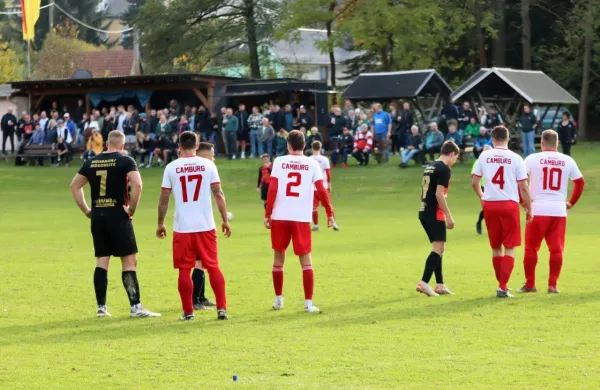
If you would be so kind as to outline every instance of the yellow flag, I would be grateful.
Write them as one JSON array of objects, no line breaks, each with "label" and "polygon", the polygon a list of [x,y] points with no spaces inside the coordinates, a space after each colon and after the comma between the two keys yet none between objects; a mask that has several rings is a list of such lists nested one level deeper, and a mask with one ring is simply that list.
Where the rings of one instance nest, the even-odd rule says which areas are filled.
[{"label": "yellow flag", "polygon": [[34,27],[39,17],[40,11],[40,6],[41,0],[21,0],[22,17],[23,37],[24,40],[29,41],[33,40],[35,36],[35,31]]}]

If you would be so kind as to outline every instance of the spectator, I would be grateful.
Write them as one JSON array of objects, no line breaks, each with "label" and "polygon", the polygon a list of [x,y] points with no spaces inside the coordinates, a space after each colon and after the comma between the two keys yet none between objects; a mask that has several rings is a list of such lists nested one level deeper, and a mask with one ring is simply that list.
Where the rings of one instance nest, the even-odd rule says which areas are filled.
[{"label": "spectator", "polygon": [[178,114],[177,115],[177,110],[173,108],[171,108],[168,113],[168,122],[170,125],[172,129],[177,129],[180,122],[180,118]]},{"label": "spectator", "polygon": [[521,129],[522,133],[522,140],[523,156],[526,157],[531,154],[535,153],[535,132],[534,130],[537,124],[537,120],[536,116],[532,113],[529,105],[525,104],[523,108],[523,113],[520,117],[518,123]]},{"label": "spectator", "polygon": [[458,120],[458,129],[462,136],[466,128],[469,124],[472,118],[476,118],[477,117],[474,111],[472,110],[468,101],[464,101],[462,105],[459,109]]},{"label": "spectator", "polygon": [[360,166],[367,166],[369,162],[369,158],[373,148],[373,135],[371,131],[369,131],[369,127],[366,123],[360,126],[360,130],[357,134],[354,140],[354,146],[352,156],[358,161]]},{"label": "spectator", "polygon": [[200,132],[201,142],[205,142],[209,140],[211,136],[213,129],[213,125],[211,120],[211,116],[210,114],[203,105],[201,105],[196,116],[196,130]]},{"label": "spectator", "polygon": [[459,113],[458,109],[455,104],[449,102],[443,106],[441,113],[442,119],[446,121],[454,119],[454,120],[458,120]]},{"label": "spectator", "polygon": [[178,104],[177,100],[173,99],[170,101],[169,108],[169,112],[173,114],[178,117],[182,114],[181,110],[181,106]]},{"label": "spectator", "polygon": [[60,119],[61,115],[62,117],[62,112],[59,107],[59,103],[57,101],[53,101],[51,105],[51,111],[55,111]]},{"label": "spectator", "polygon": [[15,143],[14,136],[17,130],[17,120],[13,113],[13,108],[8,108],[7,112],[2,118],[0,123],[0,127],[3,135],[2,140],[2,153],[6,155],[6,141],[10,139],[11,149],[11,153],[15,153]]},{"label": "spectator", "polygon": [[342,135],[344,127],[347,127],[346,120],[342,115],[342,111],[338,106],[333,106],[331,115],[330,116],[329,121],[327,125],[328,132],[328,136],[330,139],[338,137]]},{"label": "spectator", "polygon": [[322,145],[324,141],[323,139],[323,135],[318,131],[320,130],[316,127],[312,127],[310,130],[310,134],[308,134],[308,145],[309,149],[313,142],[317,141],[321,142]]},{"label": "spectator", "polygon": [[237,118],[238,127],[237,131],[236,152],[239,148],[241,152],[240,156],[242,160],[246,158],[245,153],[247,147],[247,143],[250,141],[250,137],[248,124],[248,120],[249,116],[245,109],[245,104],[239,104],[238,109],[235,115]]},{"label": "spectator", "polygon": [[77,102],[77,106],[73,112],[73,120],[77,123],[82,123],[84,120],[84,114],[86,114],[86,108],[84,104],[84,100],[80,98]]},{"label": "spectator", "polygon": [[98,125],[97,129],[99,130],[101,134],[104,126],[104,115],[98,110],[94,110],[93,113]]},{"label": "spectator", "polygon": [[[172,148],[171,142],[171,137],[175,140],[175,144],[177,149],[177,133],[172,133],[170,136],[163,133],[156,136],[156,145],[153,152],[156,160],[158,161],[161,167],[165,166],[169,161],[169,156],[171,152]],[[175,156],[177,155],[175,149]]]},{"label": "spectator", "polygon": [[486,144],[493,147],[492,138],[485,127],[481,125],[479,135],[475,141],[473,153],[475,158],[479,158],[479,155],[484,151]]},{"label": "spectator", "polygon": [[466,127],[464,131],[464,138],[465,140],[469,140],[477,138],[479,135],[480,126],[475,116],[469,118],[469,123]]},{"label": "spectator", "polygon": [[[72,157],[71,147],[69,143],[65,142],[65,138],[61,136],[57,137],[56,151],[57,149],[56,167],[60,166],[61,161],[64,161],[66,167],[69,167]],[[63,126],[66,133],[69,131]],[[61,122],[63,120],[58,120]]]},{"label": "spectator", "polygon": [[[425,145],[424,151],[429,154],[430,160],[432,161],[435,159],[434,156],[435,153],[439,153],[442,145],[444,141],[444,135],[439,131],[437,123],[433,122],[430,125],[430,131],[426,134]],[[423,162],[426,163],[426,161]]]},{"label": "spectator", "polygon": [[140,113],[139,116],[139,132],[146,135],[147,134],[151,137],[149,138],[155,139],[151,133],[153,133],[154,132],[150,130],[151,128],[148,122],[147,114],[145,113]]},{"label": "spectator", "polygon": [[562,120],[559,124],[557,130],[562,149],[562,153],[570,156],[571,145],[575,143],[576,138],[577,134],[577,129],[575,125],[571,119],[569,111],[562,112]]},{"label": "spectator", "polygon": [[401,117],[399,120],[399,126],[397,130],[397,135],[399,138],[399,144],[401,148],[406,148],[408,144],[408,138],[413,134],[411,129],[414,124],[414,114],[411,109],[411,106],[409,102],[404,102],[402,112],[400,113]]},{"label": "spectator", "polygon": [[285,128],[281,128],[276,138],[276,156],[279,157],[287,154],[287,134],[288,134]]},{"label": "spectator", "polygon": [[111,114],[106,114],[104,117],[104,121],[101,133],[102,133],[103,139],[107,140],[108,138],[109,133],[113,130],[115,125],[114,122],[114,116]]},{"label": "spectator", "polygon": [[287,132],[293,130],[294,126],[294,116],[292,110],[292,108],[290,104],[286,104],[284,108],[284,126]]},{"label": "spectator", "polygon": [[57,142],[58,134],[56,121],[54,119],[50,119],[47,124],[45,134],[46,138],[45,143],[48,144],[55,145]]},{"label": "spectator", "polygon": [[126,144],[132,144],[136,142],[136,126],[137,124],[131,112],[126,112],[126,118],[123,124],[123,131],[125,135],[125,140]]},{"label": "spectator", "polygon": [[45,134],[43,130],[42,131],[41,126],[38,122],[37,124],[36,122],[34,130],[29,141],[26,145],[43,145],[45,142]]},{"label": "spectator", "polygon": [[503,120],[501,116],[498,112],[496,107],[494,105],[490,105],[487,110],[487,113],[484,114],[481,119],[481,124],[487,129],[491,129],[502,124]]},{"label": "spectator", "polygon": [[234,160],[236,157],[236,153],[237,135],[239,128],[239,121],[237,117],[233,115],[233,111],[231,108],[227,108],[225,116],[223,120],[224,128],[223,130],[226,143],[226,151],[228,155],[228,160]]},{"label": "spectator", "polygon": [[71,118],[69,113],[65,113],[63,117],[64,119],[65,126],[68,130],[70,134],[73,141],[72,143],[78,144],[82,144],[83,142],[83,138],[82,134],[77,134],[77,127],[75,123]]},{"label": "spectator", "polygon": [[422,150],[423,146],[423,140],[416,125],[412,125],[411,128],[411,135],[407,139],[406,143],[406,147],[402,154],[402,161],[399,167],[406,168],[410,160],[414,158],[418,163],[423,164],[425,163],[425,157]]},{"label": "spectator", "polygon": [[269,120],[267,117],[263,117],[262,121],[262,125],[259,130],[258,135],[258,154],[262,156],[264,153],[268,153],[271,158],[273,157],[273,140],[276,136],[275,131],[271,125]]},{"label": "spectator", "polygon": [[167,137],[169,137],[172,131],[172,129],[170,125],[167,120],[167,118],[164,114],[162,115],[161,115],[158,123],[155,130],[156,138],[161,135],[163,135]]},{"label": "spectator", "polygon": [[354,110],[352,110],[348,112],[348,117],[344,119],[346,119],[346,124],[345,128],[352,129],[356,129],[359,125],[359,121],[360,111],[358,115]]},{"label": "spectator", "polygon": [[459,148],[463,148],[463,138],[457,128],[457,121],[453,120],[451,120],[447,122],[448,126],[448,133],[445,138],[446,141],[450,140],[454,142]]},{"label": "spectator", "polygon": [[401,120],[401,113],[399,113],[395,104],[390,104],[390,115],[392,123],[391,128],[391,151],[393,155],[397,154],[400,150],[400,135],[398,132],[399,125]]},{"label": "spectator", "polygon": [[[372,127],[375,141],[380,140],[386,142],[391,138],[391,131],[392,123],[390,115],[387,112],[383,111],[382,107],[380,103],[376,103],[374,106],[375,111],[372,118]],[[389,161],[389,150],[386,144],[385,149],[385,161]]]},{"label": "spectator", "polygon": [[56,138],[62,138],[64,142],[66,142],[70,146],[73,142],[73,138],[70,131],[69,130],[65,125],[64,120],[61,119],[57,121],[57,131],[58,137]]},{"label": "spectator", "polygon": [[98,123],[97,118],[95,114],[90,114],[88,123],[88,127],[93,128],[97,130],[101,129],[100,128],[99,121]]},{"label": "spectator", "polygon": [[251,156],[249,157],[254,158],[264,153],[258,153],[259,142],[258,138],[259,130],[262,126],[263,117],[260,113],[259,107],[256,106],[252,108],[252,114],[248,118],[248,126],[250,130]]},{"label": "spectator", "polygon": [[220,124],[223,120],[219,121],[218,115],[215,113],[210,114],[210,121],[211,129],[209,138],[212,145],[213,143],[216,156],[220,156],[219,142],[220,138],[219,130],[220,128]]},{"label": "spectator", "polygon": [[190,131],[191,129],[187,116],[184,114],[185,115],[181,115],[179,123],[177,128],[178,130],[178,136],[181,136],[182,133],[186,131]]},{"label": "spectator", "polygon": [[342,112],[342,116],[346,118],[349,118],[350,116],[350,112],[354,110],[354,108],[350,99],[346,99],[345,102],[345,107],[343,111]]},{"label": "spectator", "polygon": [[125,111],[125,109],[123,105],[119,105],[117,108],[117,112],[115,116],[115,121],[116,129],[121,131],[125,130],[123,128],[126,118],[127,120],[127,115]]},{"label": "spectator", "polygon": [[25,113],[23,117],[22,128],[21,141],[21,145],[25,145],[28,144],[32,137],[34,129],[34,124],[31,120],[31,116]]},{"label": "spectator", "polygon": [[150,110],[150,114],[148,117],[148,121],[147,119],[149,131],[152,137],[156,139],[156,133],[157,126],[159,122],[159,118],[155,109],[151,109],[153,110]]},{"label": "spectator", "polygon": [[23,140],[24,128],[26,123],[25,118],[27,116],[27,112],[24,110],[21,114],[20,118],[17,123],[16,132],[17,147],[17,151],[20,151]]},{"label": "spectator", "polygon": [[47,130],[48,124],[49,119],[48,119],[46,111],[42,111],[40,115],[40,117],[39,121],[41,130],[42,130],[45,132]]},{"label": "spectator", "polygon": [[270,116],[270,122],[274,129],[278,129],[285,128],[285,118],[284,114],[281,110],[279,105],[273,105]]},{"label": "spectator", "polygon": [[339,154],[341,154],[342,160],[342,167],[347,168],[348,155],[352,154],[354,146],[354,138],[348,128],[348,127],[343,128],[343,133],[339,140],[337,144],[337,148],[333,150],[331,154],[332,166],[334,169],[337,165],[338,159]]},{"label": "spectator", "polygon": [[298,129],[300,127],[310,128],[314,126],[314,121],[312,117],[307,111],[305,106],[301,104],[300,109],[300,114],[298,118],[297,125]]},{"label": "spectator", "polygon": [[[148,133],[142,136],[141,142],[138,143],[140,147],[137,151],[137,153],[140,157],[140,168],[152,168],[152,159],[154,155],[154,152],[156,148],[156,142],[150,137]],[[146,158],[148,162],[146,166],[145,165]]]},{"label": "spectator", "polygon": [[190,108],[189,115],[187,112],[186,115],[188,118],[189,123],[190,127],[193,132],[199,132],[199,130],[197,120],[197,108],[194,106]]}]

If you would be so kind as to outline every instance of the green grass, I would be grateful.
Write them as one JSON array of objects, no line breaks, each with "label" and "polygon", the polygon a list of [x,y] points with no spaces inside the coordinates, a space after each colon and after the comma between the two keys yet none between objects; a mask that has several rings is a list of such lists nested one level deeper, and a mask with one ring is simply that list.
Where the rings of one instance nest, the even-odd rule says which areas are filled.
[{"label": "green grass", "polygon": [[[257,161],[217,162],[230,208],[234,215],[232,238],[220,240],[220,261],[227,281],[230,321],[217,323],[215,312],[200,312],[194,322],[181,323],[176,271],[172,269],[170,241],[158,241],[154,236],[161,169],[143,170],[144,194],[135,221],[139,247],[139,274],[143,304],[163,314],[162,319],[128,319],[128,304],[120,279],[120,264],[114,262],[109,273],[108,304],[114,318],[96,319],[92,277],[94,263],[89,224],[73,203],[67,187],[76,169],[0,166],[0,389],[165,388],[319,388],[588,389],[600,387],[600,325],[598,279],[600,269],[595,242],[600,236],[598,145],[582,145],[573,149],[589,185],[579,205],[570,213],[565,264],[560,282],[563,295],[552,296],[542,293],[502,301],[494,298],[495,282],[486,238],[475,235],[474,226],[480,206],[470,188],[470,163],[455,166],[448,200],[456,222],[444,258],[446,282],[457,295],[430,299],[414,292],[430,247],[418,221],[421,168],[399,170],[395,164],[333,171],[333,200],[342,232],[322,231],[313,236],[316,277],[315,302],[323,311],[321,315],[304,314],[300,266],[292,256],[286,266],[285,311],[270,311],[272,300],[270,236],[262,224],[262,205],[255,191]],[[548,273],[546,247],[542,248],[538,270],[538,285],[543,291]],[[517,289],[523,280],[521,249],[510,286]]]}]

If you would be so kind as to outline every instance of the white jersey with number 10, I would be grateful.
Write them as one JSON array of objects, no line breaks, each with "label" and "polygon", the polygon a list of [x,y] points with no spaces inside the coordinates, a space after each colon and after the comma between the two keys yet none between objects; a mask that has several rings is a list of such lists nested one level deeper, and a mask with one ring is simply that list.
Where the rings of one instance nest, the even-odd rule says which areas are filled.
[{"label": "white jersey with number 10", "polygon": [[192,233],[210,231],[215,229],[212,202],[211,185],[221,182],[215,163],[207,159],[198,157],[184,157],[176,160],[167,165],[164,172],[162,184],[162,188],[171,189],[175,200],[174,232],[181,233]]},{"label": "white jersey with number 10", "polygon": [[320,167],[316,160],[302,155],[286,155],[275,159],[271,175],[272,178],[276,178],[278,186],[276,199],[273,208],[271,219],[276,220],[303,222],[311,222],[312,218],[313,202],[314,190],[313,186],[316,181],[323,180],[323,175]]},{"label": "white jersey with number 10", "polygon": [[558,152],[540,152],[527,157],[525,163],[527,172],[530,176],[530,187],[532,195],[532,209],[533,215],[563,217],[567,216],[566,205],[569,179],[576,180],[583,177],[576,163],[571,157]]},{"label": "white jersey with number 10", "polygon": [[513,201],[519,204],[519,195],[518,182],[526,180],[527,176],[525,165],[521,156],[507,149],[501,148],[494,148],[481,153],[477,161],[473,174],[483,178],[485,184],[484,201]]}]

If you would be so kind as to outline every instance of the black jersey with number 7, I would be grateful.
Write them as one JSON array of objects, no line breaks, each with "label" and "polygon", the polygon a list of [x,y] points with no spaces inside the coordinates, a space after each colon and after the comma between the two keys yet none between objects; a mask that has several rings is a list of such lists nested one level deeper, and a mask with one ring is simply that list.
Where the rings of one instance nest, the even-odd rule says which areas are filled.
[{"label": "black jersey with number 7", "polygon": [[448,190],[451,174],[450,168],[442,161],[434,161],[425,168],[422,180],[421,205],[419,212],[419,218],[427,218],[445,221],[445,217],[444,213],[439,206],[436,196],[437,185],[441,185],[445,188],[444,195],[446,195]]},{"label": "black jersey with number 7", "polygon": [[129,189],[128,174],[133,171],[137,171],[137,166],[134,160],[130,157],[118,152],[112,153],[102,153],[85,162],[79,171],[79,173],[87,178],[91,188],[92,210],[99,209],[122,208],[123,205],[127,205],[129,201]]}]

